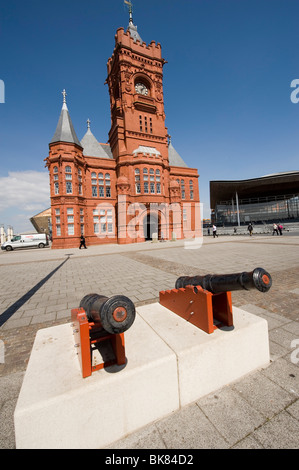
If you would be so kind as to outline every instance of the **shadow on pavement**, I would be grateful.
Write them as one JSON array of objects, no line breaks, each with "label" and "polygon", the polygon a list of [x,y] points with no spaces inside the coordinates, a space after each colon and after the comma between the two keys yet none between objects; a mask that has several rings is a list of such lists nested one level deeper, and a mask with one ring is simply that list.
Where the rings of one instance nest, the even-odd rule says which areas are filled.
[{"label": "shadow on pavement", "polygon": [[66,259],[58,266],[40,281],[25,294],[15,302],[7,309],[0,315],[0,327],[9,319],[10,319],[12,315],[38,291],[64,264],[69,260],[71,255],[69,254],[68,254]]}]

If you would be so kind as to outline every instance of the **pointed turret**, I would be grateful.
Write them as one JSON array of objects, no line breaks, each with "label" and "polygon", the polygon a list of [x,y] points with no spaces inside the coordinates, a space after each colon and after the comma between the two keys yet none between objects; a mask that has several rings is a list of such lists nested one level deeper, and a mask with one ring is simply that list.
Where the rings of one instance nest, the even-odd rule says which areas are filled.
[{"label": "pointed turret", "polygon": [[90,126],[90,121],[88,118],[87,123],[87,131],[81,141],[81,145],[83,148],[83,155],[85,156],[103,158],[109,158],[109,157],[95,137],[91,131]]},{"label": "pointed turret", "polygon": [[78,138],[75,132],[68,110],[66,102],[66,93],[64,89],[62,93],[63,95],[63,104],[61,112],[55,133],[50,143],[51,144],[58,142],[62,142],[73,143],[81,147],[82,147]]}]

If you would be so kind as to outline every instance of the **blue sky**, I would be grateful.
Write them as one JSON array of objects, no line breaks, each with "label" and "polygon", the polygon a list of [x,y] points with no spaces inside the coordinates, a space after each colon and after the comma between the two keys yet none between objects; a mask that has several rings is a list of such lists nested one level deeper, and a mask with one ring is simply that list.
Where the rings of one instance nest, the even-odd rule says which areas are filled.
[{"label": "blue sky", "polygon": [[[153,0],[149,2],[135,0],[133,19],[143,40],[148,44],[153,40],[162,44],[162,55],[168,62],[164,67],[164,95],[167,127],[175,148],[190,167],[198,167],[200,193],[206,218],[209,214],[209,180],[253,178],[276,172],[298,170],[299,142],[299,105],[291,101],[291,82],[299,77],[299,0]],[[55,131],[62,104],[61,90],[66,89],[68,107],[79,140],[85,135],[87,118],[91,119],[91,130],[100,142],[107,142],[110,125],[110,111],[108,89],[105,84],[107,59],[113,54],[115,29],[128,26],[128,14],[121,0],[90,0],[86,2],[79,0],[11,0],[0,4],[0,24],[1,58],[0,79],[5,83],[5,103],[0,103],[0,224],[13,225],[15,232],[32,228],[28,218],[50,205],[47,171],[43,159],[48,155],[48,145]]]}]

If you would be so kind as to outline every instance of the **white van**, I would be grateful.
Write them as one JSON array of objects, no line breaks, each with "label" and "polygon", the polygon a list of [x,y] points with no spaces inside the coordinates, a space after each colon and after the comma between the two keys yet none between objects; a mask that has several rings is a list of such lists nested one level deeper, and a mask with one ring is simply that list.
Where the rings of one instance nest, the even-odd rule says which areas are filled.
[{"label": "white van", "polygon": [[18,235],[12,237],[11,241],[8,241],[1,245],[2,250],[10,251],[14,249],[19,248],[34,247],[43,248],[47,245],[49,245],[49,240],[47,235],[43,233],[34,233],[36,234]]}]

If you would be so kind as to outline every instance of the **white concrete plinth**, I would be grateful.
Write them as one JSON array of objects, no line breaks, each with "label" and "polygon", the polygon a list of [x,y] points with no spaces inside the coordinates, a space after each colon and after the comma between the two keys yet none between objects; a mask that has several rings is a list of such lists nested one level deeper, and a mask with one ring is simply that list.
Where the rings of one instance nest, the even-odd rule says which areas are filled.
[{"label": "white concrete plinth", "polygon": [[70,324],[56,326],[38,331],[15,411],[15,425],[16,445],[18,449],[31,448],[40,449],[53,448],[57,449],[66,448],[102,448],[132,432],[166,415],[179,408],[179,400],[177,382],[177,367],[175,355],[157,334],[137,315],[134,324],[125,334],[125,343],[127,362],[126,366],[114,366],[94,372],[90,377],[82,378]]},{"label": "white concrete plinth", "polygon": [[210,335],[190,324],[158,303],[138,307],[134,325],[125,333],[126,356],[128,361],[126,366],[114,366],[94,372],[90,377],[82,378],[70,324],[39,330],[37,334],[15,411],[16,448],[102,448],[146,425],[228,384],[257,369],[269,365],[269,346],[267,321],[238,308],[233,308],[234,328],[224,328],[216,330]]},{"label": "white concrete plinth", "polygon": [[158,303],[138,308],[138,312],[142,317],[157,333],[176,354],[178,366],[180,405],[184,406],[238,379],[254,370],[267,366],[270,360],[267,320],[261,318],[233,306],[233,317],[234,327],[225,327],[215,330],[212,334],[208,334],[183,319]]}]

